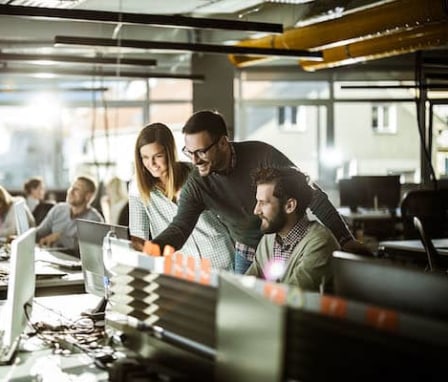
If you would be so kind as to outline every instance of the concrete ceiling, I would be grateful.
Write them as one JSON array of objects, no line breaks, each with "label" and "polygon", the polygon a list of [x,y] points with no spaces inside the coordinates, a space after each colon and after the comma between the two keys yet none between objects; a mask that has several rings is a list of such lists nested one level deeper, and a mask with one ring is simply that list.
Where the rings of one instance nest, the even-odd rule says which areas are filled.
[{"label": "concrete ceiling", "polygon": [[[150,72],[181,74],[191,73],[190,58],[192,53],[187,51],[162,51],[119,47],[77,46],[69,45],[55,46],[54,39],[56,35],[128,40],[179,42],[183,43],[234,44],[239,41],[262,36],[259,32],[234,31],[203,29],[189,29],[171,26],[157,26],[111,22],[89,21],[5,15],[0,8],[0,54],[71,55],[82,57],[119,57],[116,66],[70,63],[59,64],[55,67],[69,70],[104,70]],[[386,0],[309,0],[295,1],[239,0],[56,0],[37,1],[15,0],[0,0],[0,5],[56,8],[72,10],[93,10],[124,13],[173,15],[180,15],[198,18],[208,18],[255,22],[280,23],[286,31],[292,28],[299,29],[307,25],[336,19],[360,10],[369,9],[400,1]],[[36,64],[28,60],[18,59],[4,59],[0,58],[0,81],[11,75],[13,70],[25,72],[35,70]],[[120,60],[126,58],[157,59],[157,65],[153,67],[127,67]],[[429,43],[423,46],[435,51],[438,56],[446,57],[446,47],[441,44],[433,48]],[[287,65],[300,70],[297,59],[281,59],[282,65]],[[444,0],[430,0],[428,7]],[[393,55],[408,53],[404,50]],[[259,65],[273,65],[268,62]]]}]

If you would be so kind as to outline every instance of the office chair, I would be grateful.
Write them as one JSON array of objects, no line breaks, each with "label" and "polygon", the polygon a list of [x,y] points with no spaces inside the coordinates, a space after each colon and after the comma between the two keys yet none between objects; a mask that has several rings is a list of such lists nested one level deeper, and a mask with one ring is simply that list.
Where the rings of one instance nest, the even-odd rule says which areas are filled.
[{"label": "office chair", "polygon": [[54,207],[55,203],[46,201],[41,201],[35,208],[32,213],[35,219],[36,225],[39,225],[44,219],[48,213],[50,209]]},{"label": "office chair", "polygon": [[431,239],[425,230],[422,223],[418,217],[414,217],[413,220],[414,225],[419,235],[419,237],[422,243],[426,253],[428,261],[428,266],[427,270],[430,272],[442,272],[446,273],[446,269],[441,265],[440,256],[437,251]]},{"label": "office chair", "polygon": [[427,235],[432,238],[442,238],[448,236],[448,226],[447,209],[448,203],[445,193],[441,190],[419,189],[417,190],[412,190],[405,194],[400,204],[401,216],[403,228],[403,239],[420,239],[419,233],[414,224],[413,218],[417,216],[425,229]]}]

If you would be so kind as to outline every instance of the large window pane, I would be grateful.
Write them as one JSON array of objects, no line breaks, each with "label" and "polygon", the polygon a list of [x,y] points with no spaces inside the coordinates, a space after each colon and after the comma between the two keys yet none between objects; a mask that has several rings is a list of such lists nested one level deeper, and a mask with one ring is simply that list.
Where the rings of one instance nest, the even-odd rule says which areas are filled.
[{"label": "large window pane", "polygon": [[329,83],[322,81],[318,82],[304,81],[246,81],[242,83],[242,98],[247,100],[250,99],[272,99],[276,100],[285,99],[325,99],[329,97]]},{"label": "large window pane", "polygon": [[350,103],[336,102],[335,107],[335,146],[342,154],[342,166],[340,176],[345,177],[351,175],[370,175],[403,174],[403,181],[413,182],[419,181],[420,171],[420,144],[415,112],[415,104],[402,102],[395,104],[397,123],[397,129],[395,134],[377,134],[372,128],[370,114],[371,116],[372,104],[368,103]]},{"label": "large window pane", "polygon": [[314,105],[301,106],[301,109],[305,116],[307,123],[306,129],[285,129],[281,118],[279,119],[279,106],[268,106],[246,105],[242,110],[242,114],[240,120],[244,125],[244,129],[247,133],[243,136],[239,135],[237,140],[257,140],[267,142],[281,151],[291,159],[300,169],[308,174],[311,178],[316,179],[318,176],[318,156],[319,128],[324,122],[319,112],[319,107]]}]

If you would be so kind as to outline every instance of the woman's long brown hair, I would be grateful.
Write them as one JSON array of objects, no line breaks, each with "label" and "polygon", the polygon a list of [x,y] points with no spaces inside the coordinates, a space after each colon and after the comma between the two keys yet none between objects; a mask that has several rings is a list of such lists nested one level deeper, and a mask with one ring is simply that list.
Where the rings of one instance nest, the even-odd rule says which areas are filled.
[{"label": "woman's long brown hair", "polygon": [[167,126],[161,123],[153,123],[144,127],[140,132],[137,138],[135,146],[134,159],[137,184],[141,197],[148,202],[150,198],[150,192],[157,186],[158,178],[153,177],[149,171],[144,167],[140,152],[140,148],[148,144],[157,143],[164,147],[168,170],[168,181],[165,187],[164,193],[170,200],[174,201],[178,190],[182,187],[188,175],[186,168],[179,163],[177,159],[176,147],[173,134]]}]

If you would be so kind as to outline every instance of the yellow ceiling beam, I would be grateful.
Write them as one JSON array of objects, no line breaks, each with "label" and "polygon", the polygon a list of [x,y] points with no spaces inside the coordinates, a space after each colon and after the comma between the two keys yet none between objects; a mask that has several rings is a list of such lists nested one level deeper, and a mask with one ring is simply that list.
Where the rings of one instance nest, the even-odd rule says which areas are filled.
[{"label": "yellow ceiling beam", "polygon": [[[237,45],[248,47],[256,47],[284,49],[297,49],[314,51],[341,46],[382,36],[392,35],[417,28],[427,24],[448,22],[448,11],[445,0],[397,0],[382,3],[376,6],[345,14],[340,17],[312,24],[286,30],[283,34],[267,36],[259,39],[245,40],[240,41]],[[250,57],[238,55],[229,55],[230,62],[238,67],[242,67],[257,63],[265,59],[261,57]]]},{"label": "yellow ceiling beam", "polygon": [[432,25],[428,25],[408,31],[396,34],[382,36],[367,40],[323,50],[323,56],[324,60],[319,62],[305,60],[300,62],[301,67],[307,71],[313,71],[327,68],[331,68],[370,60],[383,58],[410,53],[420,50],[435,48],[447,44],[448,40],[448,25],[445,23],[439,23]]}]

